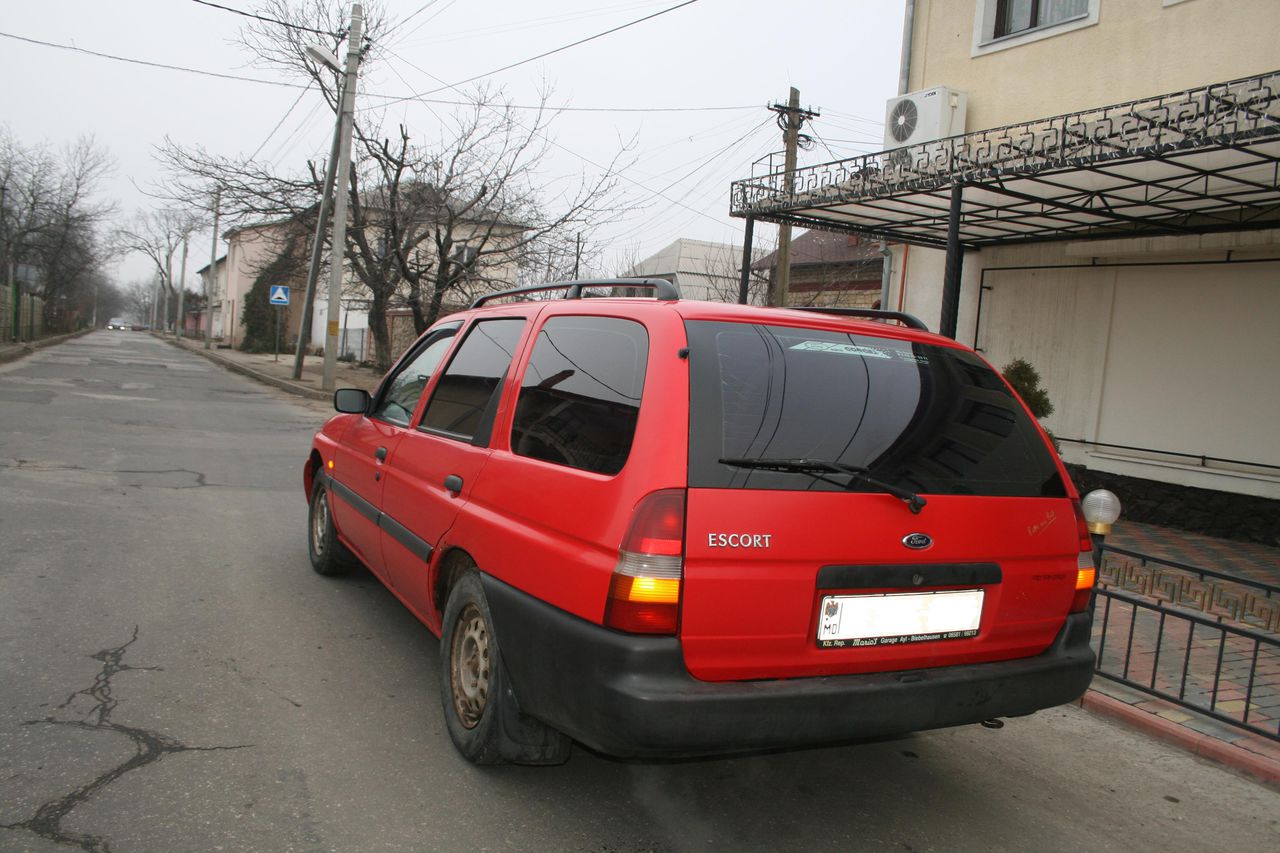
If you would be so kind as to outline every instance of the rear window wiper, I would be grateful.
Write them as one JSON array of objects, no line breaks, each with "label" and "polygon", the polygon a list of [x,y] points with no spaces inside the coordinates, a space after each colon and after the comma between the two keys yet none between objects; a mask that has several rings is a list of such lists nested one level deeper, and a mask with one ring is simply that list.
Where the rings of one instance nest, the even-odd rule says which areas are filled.
[{"label": "rear window wiper", "polygon": [[787,459],[754,457],[756,458],[722,458],[717,460],[722,464],[740,468],[791,473],[808,473],[825,482],[843,487],[847,485],[821,475],[828,474],[846,474],[905,502],[913,514],[918,514],[927,503],[925,499],[911,491],[882,481],[871,476],[865,467],[847,465],[840,463],[814,459]]}]

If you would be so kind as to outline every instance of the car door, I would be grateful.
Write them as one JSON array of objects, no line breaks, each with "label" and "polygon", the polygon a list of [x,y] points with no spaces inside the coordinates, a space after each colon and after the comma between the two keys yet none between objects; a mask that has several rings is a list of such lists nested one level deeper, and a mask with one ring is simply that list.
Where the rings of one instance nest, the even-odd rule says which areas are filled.
[{"label": "car door", "polygon": [[335,452],[335,463],[332,473],[333,491],[337,499],[332,503],[336,524],[349,545],[373,571],[387,581],[381,546],[380,527],[382,523],[385,466],[396,451],[418,407],[421,397],[461,323],[454,322],[432,331],[411,349],[382,384],[367,413],[352,424]]},{"label": "car door", "polygon": [[469,327],[442,374],[430,390],[418,427],[405,433],[394,457],[387,462],[382,527],[382,546],[389,575],[398,593],[420,618],[433,624],[432,592],[428,569],[432,554],[465,503],[489,455],[489,443],[508,374],[523,337],[526,320],[521,316],[501,316],[479,320]]}]

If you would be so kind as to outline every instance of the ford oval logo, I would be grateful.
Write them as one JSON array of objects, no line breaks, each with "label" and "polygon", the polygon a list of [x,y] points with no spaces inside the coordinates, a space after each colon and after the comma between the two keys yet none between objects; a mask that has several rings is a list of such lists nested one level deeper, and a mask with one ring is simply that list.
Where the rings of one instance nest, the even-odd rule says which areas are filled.
[{"label": "ford oval logo", "polygon": [[916,550],[922,550],[932,546],[932,538],[926,534],[922,533],[913,533],[906,536],[902,539],[902,544],[907,547]]}]

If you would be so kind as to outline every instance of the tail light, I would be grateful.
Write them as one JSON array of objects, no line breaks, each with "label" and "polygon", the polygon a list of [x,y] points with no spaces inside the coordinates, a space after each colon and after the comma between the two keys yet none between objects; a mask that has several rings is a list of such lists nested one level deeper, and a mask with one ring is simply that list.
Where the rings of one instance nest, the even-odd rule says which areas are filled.
[{"label": "tail light", "polygon": [[1070,609],[1070,613],[1083,612],[1088,608],[1096,580],[1097,572],[1094,560],[1092,539],[1079,500],[1073,500],[1073,507],[1076,518],[1080,552],[1078,556],[1075,590]]},{"label": "tail light", "polygon": [[611,580],[604,621],[607,627],[632,633],[673,635],[677,632],[683,568],[685,517],[685,491],[677,489],[653,492],[642,499],[633,512],[630,525],[619,550],[619,557]]}]

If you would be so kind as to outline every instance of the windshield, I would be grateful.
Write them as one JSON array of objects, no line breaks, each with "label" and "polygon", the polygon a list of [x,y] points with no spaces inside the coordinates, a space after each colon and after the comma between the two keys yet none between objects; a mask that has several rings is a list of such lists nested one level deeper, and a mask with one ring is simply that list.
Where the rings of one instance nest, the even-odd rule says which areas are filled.
[{"label": "windshield", "polygon": [[813,460],[865,470],[871,478],[914,493],[1063,497],[1066,493],[1055,463],[1032,421],[996,374],[973,353],[938,346],[821,330],[735,323],[688,321],[691,355],[690,487],[875,491],[876,486],[858,477],[846,484],[805,471],[723,464],[722,459]]}]

